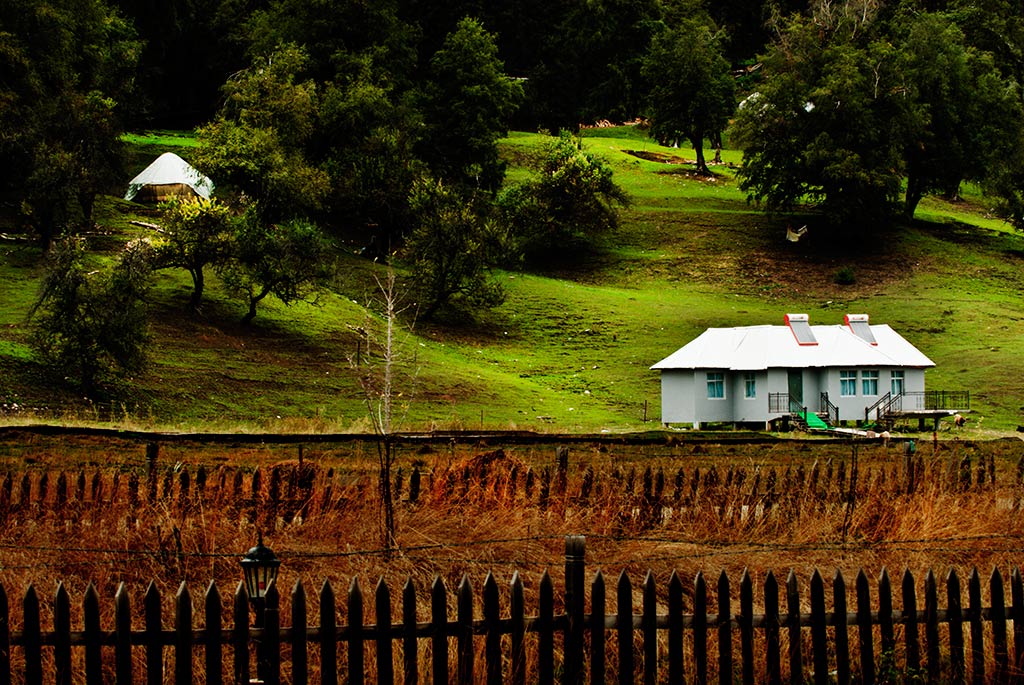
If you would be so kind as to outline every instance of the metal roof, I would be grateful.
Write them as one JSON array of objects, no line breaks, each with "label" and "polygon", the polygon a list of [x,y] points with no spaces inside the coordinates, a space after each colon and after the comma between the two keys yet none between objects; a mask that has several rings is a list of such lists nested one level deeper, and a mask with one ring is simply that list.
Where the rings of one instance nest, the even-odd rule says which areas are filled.
[{"label": "metal roof", "polygon": [[656,370],[701,368],[752,371],[774,368],[883,367],[925,368],[936,366],[933,362],[888,325],[869,325],[876,344],[872,344],[857,335],[847,325],[818,325],[810,327],[818,345],[800,345],[789,326],[762,325],[742,327],[708,329],[694,340],[651,367]]}]

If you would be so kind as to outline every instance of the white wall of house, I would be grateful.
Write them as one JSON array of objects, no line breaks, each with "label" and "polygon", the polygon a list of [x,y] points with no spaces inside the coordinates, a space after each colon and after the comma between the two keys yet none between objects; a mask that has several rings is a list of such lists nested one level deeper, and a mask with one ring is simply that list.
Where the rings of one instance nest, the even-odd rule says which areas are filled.
[{"label": "white wall of house", "polygon": [[662,422],[666,424],[673,423],[692,423],[694,419],[694,383],[695,371],[688,369],[681,370],[662,370],[661,375],[661,404]]},{"label": "white wall of house", "polygon": [[[696,427],[706,422],[752,422],[767,421],[781,414],[769,414],[769,393],[789,393],[788,369],[773,369],[753,372],[755,397],[747,397],[747,372],[710,369],[662,370],[662,423],[692,424]],[[893,372],[900,369],[879,368],[866,371],[877,371],[877,384],[869,382],[866,395],[864,381],[873,377],[862,369],[844,369],[856,373],[853,394],[844,394],[843,369],[835,368],[821,369],[800,369],[803,381],[803,404],[813,412],[819,409],[821,392],[827,392],[831,402],[839,407],[840,421],[855,421],[864,419],[864,411],[892,389]],[[903,369],[903,388],[906,393],[922,392],[925,388],[925,373],[923,369]],[[708,397],[708,373],[722,373],[723,397]],[[916,408],[906,405],[904,409]]]}]

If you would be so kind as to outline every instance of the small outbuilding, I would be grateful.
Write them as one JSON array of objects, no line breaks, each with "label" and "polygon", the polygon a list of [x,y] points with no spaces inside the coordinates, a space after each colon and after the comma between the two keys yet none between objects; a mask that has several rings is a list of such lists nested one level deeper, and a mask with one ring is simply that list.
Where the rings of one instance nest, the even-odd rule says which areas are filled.
[{"label": "small outbuilding", "polygon": [[207,199],[211,197],[214,187],[212,180],[205,176],[174,153],[168,152],[161,155],[134,178],[130,182],[124,198],[138,202],[155,203],[163,202],[176,197],[201,197]]},{"label": "small outbuilding", "polygon": [[[889,422],[898,415],[930,416],[938,422],[938,416],[954,415],[956,407],[936,406],[947,402],[947,393],[940,400],[925,391],[925,371],[935,364],[888,325],[870,324],[867,315],[847,315],[842,325],[810,325],[807,314],[786,314],[783,325],[762,325],[710,329],[650,368],[661,373],[662,423],[670,424],[737,423],[766,425],[785,416],[798,417],[812,427],[823,428],[848,421],[868,421]],[[948,401],[965,411],[966,394],[950,395]]]}]

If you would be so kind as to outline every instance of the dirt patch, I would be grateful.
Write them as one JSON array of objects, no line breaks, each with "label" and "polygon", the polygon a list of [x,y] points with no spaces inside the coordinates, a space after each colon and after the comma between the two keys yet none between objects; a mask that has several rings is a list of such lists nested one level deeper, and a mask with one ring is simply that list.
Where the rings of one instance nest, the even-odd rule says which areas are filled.
[{"label": "dirt patch", "polygon": [[692,165],[696,164],[696,160],[691,160],[678,156],[654,151],[640,150],[623,150],[623,152],[648,161],[667,164],[680,165],[687,164]]}]

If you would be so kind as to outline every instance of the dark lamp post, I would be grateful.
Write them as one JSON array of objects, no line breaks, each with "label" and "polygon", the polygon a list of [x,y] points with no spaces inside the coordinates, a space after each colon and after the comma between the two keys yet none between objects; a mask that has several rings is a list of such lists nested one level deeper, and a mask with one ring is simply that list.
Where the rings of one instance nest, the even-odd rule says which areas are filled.
[{"label": "dark lamp post", "polygon": [[259,532],[257,545],[251,548],[240,561],[244,574],[245,584],[250,600],[262,600],[271,582],[276,579],[281,561],[277,559],[272,550],[263,545],[262,534]]}]

